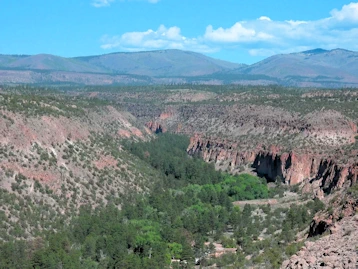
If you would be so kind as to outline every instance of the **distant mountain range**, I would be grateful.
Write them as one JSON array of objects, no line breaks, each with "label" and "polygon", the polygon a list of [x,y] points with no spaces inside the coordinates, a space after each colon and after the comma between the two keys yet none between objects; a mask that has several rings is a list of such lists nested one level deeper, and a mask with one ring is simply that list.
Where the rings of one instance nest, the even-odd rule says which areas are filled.
[{"label": "distant mountain range", "polygon": [[297,53],[275,55],[257,63],[234,71],[232,73],[256,75],[265,75],[277,79],[283,84],[305,86],[349,86],[358,85],[358,52],[339,49],[330,50],[316,49]]},{"label": "distant mountain range", "polygon": [[164,50],[144,52],[122,53],[114,53],[97,56],[66,58],[48,54],[30,55],[0,55],[0,84],[17,84],[21,83],[38,84],[72,84],[95,85],[138,84],[196,83],[217,84],[277,84],[294,86],[323,87],[358,87],[358,52],[341,49],[328,50],[316,49],[297,53],[275,55],[252,65],[238,64],[211,58],[198,53],[178,50]]}]

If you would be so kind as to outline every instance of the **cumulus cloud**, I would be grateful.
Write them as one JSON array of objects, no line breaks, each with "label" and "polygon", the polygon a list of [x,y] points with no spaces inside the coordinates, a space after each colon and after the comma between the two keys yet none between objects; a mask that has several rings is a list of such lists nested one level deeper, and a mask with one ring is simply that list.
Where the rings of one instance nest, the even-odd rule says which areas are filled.
[{"label": "cumulus cloud", "polygon": [[118,49],[128,51],[150,50],[155,49],[176,49],[189,50],[201,52],[212,52],[216,50],[213,46],[209,47],[199,38],[188,38],[182,35],[180,27],[174,26],[168,28],[161,24],[157,30],[148,29],[147,31],[139,32],[131,32],[125,33],[119,36],[110,36],[106,35],[101,38],[102,44],[101,48],[106,49]]},{"label": "cumulus cloud", "polygon": [[221,27],[215,30],[213,28],[211,25],[208,26],[204,35],[205,39],[216,42],[247,42],[261,40],[270,39],[271,37],[270,35],[262,32],[258,32],[253,28],[243,26],[243,23],[237,22],[230,28],[225,29]]},{"label": "cumulus cloud", "polygon": [[261,16],[258,20],[268,21],[272,21],[269,17],[265,16]]},{"label": "cumulus cloud", "polygon": [[343,6],[341,9],[335,9],[330,12],[330,16],[318,20],[310,21],[295,20],[275,21],[266,16],[262,16],[256,20],[244,21],[237,22],[232,26],[228,28],[217,27],[215,30],[210,24],[206,29],[204,36],[205,39],[213,43],[221,43],[221,49],[227,49],[229,45],[235,45],[235,48],[245,48],[251,55],[258,56],[269,56],[274,54],[291,52],[320,47],[331,49],[341,47],[354,50],[358,50],[358,43],[353,40],[358,40],[358,3],[352,3]]},{"label": "cumulus cloud", "polygon": [[163,49],[174,48],[204,52],[215,52],[219,50],[230,50],[245,49],[250,55],[257,56],[268,56],[279,53],[286,53],[311,49],[321,47],[327,49],[331,49],[339,47],[358,51],[358,3],[351,3],[340,8],[332,10],[326,18],[310,21],[294,20],[276,21],[264,15],[254,20],[234,22],[232,26],[227,28],[208,25],[201,36],[195,37],[187,37],[182,35],[179,27],[175,26],[168,28],[162,25],[156,30],[151,29],[141,32],[133,32],[125,33],[119,36],[104,36],[102,39],[102,49],[120,49],[129,51],[155,49]]},{"label": "cumulus cloud", "polygon": [[345,21],[358,22],[358,3],[351,3],[347,5],[344,5],[341,10],[339,10],[335,9],[331,11],[331,15],[333,19],[335,19],[339,21]]}]

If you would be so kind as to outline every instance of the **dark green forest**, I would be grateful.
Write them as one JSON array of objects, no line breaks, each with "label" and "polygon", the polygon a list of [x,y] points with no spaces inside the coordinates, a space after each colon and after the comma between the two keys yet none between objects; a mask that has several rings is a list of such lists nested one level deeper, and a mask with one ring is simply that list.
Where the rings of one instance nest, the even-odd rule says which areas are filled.
[{"label": "dark green forest", "polygon": [[[206,163],[199,158],[187,156],[186,149],[189,142],[188,137],[170,134],[161,134],[151,141],[135,143],[127,141],[122,144],[124,148],[159,171],[160,179],[151,190],[145,193],[127,193],[119,208],[114,204],[93,208],[89,205],[82,206],[79,215],[66,222],[61,229],[51,232],[45,232],[41,235],[28,241],[19,240],[0,243],[0,268],[152,268],[192,268],[195,264],[195,260],[203,266],[214,264],[226,268],[236,268],[257,265],[261,265],[267,268],[278,268],[284,259],[295,253],[302,244],[295,242],[296,234],[307,227],[315,213],[323,209],[323,205],[318,199],[286,208],[273,208],[269,205],[255,207],[247,205],[242,208],[233,205],[233,201],[269,198],[278,193],[277,189],[273,191],[267,185],[265,180],[248,174],[238,175],[229,175],[215,170],[214,165]],[[223,255],[219,258],[214,258],[209,255],[213,252],[213,245],[204,242],[221,243],[224,247],[237,248],[236,253]]]}]

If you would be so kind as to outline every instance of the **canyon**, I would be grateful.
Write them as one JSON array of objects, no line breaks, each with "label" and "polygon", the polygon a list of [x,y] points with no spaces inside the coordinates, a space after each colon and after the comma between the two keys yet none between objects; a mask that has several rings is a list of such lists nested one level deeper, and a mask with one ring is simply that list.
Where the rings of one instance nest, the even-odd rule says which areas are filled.
[{"label": "canyon", "polygon": [[[189,146],[187,150],[189,154],[199,156],[207,162],[214,163],[216,168],[234,174],[246,171],[253,171],[259,175],[265,177],[271,182],[278,181],[288,185],[300,184],[302,190],[306,193],[311,193],[320,198],[337,190],[351,186],[357,182],[358,170],[358,147],[357,134],[356,102],[357,91],[348,91],[343,93],[324,91],[293,93],[289,92],[278,94],[267,89],[263,90],[219,93],[210,93],[199,101],[184,102],[185,98],[194,94],[185,90],[176,92],[177,102],[173,98],[173,92],[160,92],[163,105],[156,104],[148,93],[137,93],[136,96],[148,102],[144,104],[124,104],[131,113],[154,133],[171,132],[187,135],[191,137]],[[346,105],[339,99],[341,94],[347,98]],[[291,106],[285,99],[292,100]]]},{"label": "canyon", "polygon": [[[144,151],[142,158],[131,151],[129,145],[150,141],[154,143],[163,133],[183,135],[189,144],[185,144],[182,151],[185,160],[204,161],[211,164],[211,169],[221,170],[225,176],[243,174],[259,175],[259,182],[270,188],[284,190],[281,194],[288,201],[278,216],[286,216],[292,207],[310,205],[305,211],[315,210],[313,205],[320,203],[325,207],[311,216],[289,242],[297,244],[306,239],[306,245],[283,264],[283,268],[298,268],[296,262],[303,265],[320,263],[331,264],[332,259],[321,259],[322,253],[318,252],[308,259],[304,258],[307,251],[316,250],[328,242],[336,242],[335,248],[327,250],[330,257],[336,255],[335,249],[341,247],[350,255],[341,254],[340,263],[355,264],[356,256],[346,240],[337,240],[340,235],[356,242],[356,232],[346,232],[356,226],[357,195],[354,190],[358,178],[358,118],[357,101],[358,91],[354,89],[328,90],[285,88],[273,86],[233,86],[171,85],[160,86],[105,88],[91,87],[74,89],[73,87],[51,88],[14,87],[2,86],[0,90],[0,195],[3,224],[0,228],[5,240],[19,237],[17,230],[22,231],[20,239],[31,239],[40,231],[50,231],[63,226],[63,222],[79,214],[82,207],[97,208],[113,205],[118,209],[139,194],[154,190],[159,193],[162,175],[146,162],[146,158],[156,155]],[[279,193],[270,197],[277,203],[267,205],[265,200],[253,200],[252,221],[268,211],[273,219],[281,197]],[[309,240],[323,234],[329,235],[311,244]],[[234,202],[233,198],[228,202],[245,209],[246,203]],[[241,243],[234,244],[233,250],[238,249]],[[193,190],[198,191],[198,186],[192,185]]]}]

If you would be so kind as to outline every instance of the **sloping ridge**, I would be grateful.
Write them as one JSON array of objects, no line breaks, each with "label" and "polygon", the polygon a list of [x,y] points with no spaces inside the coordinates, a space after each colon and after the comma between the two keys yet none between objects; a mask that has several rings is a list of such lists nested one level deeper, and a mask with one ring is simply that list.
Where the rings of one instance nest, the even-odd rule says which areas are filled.
[{"label": "sloping ridge", "polygon": [[198,53],[178,50],[161,50],[157,51],[126,53],[114,53],[96,56],[66,58],[48,54],[41,54],[29,56],[20,56],[0,55],[0,69],[23,70],[39,70],[60,71],[84,73],[126,74],[150,76],[191,76],[211,74],[215,72],[221,71],[238,67],[240,65],[232,63],[214,59]]},{"label": "sloping ridge", "polygon": [[74,59],[61,57],[49,54],[40,54],[36,55],[17,57],[8,57],[7,62],[3,63],[0,63],[1,68],[5,68],[23,70],[46,70],[57,71],[80,72],[105,72],[105,70],[102,70],[96,66],[87,64]]},{"label": "sloping ridge", "polygon": [[214,59],[198,53],[188,51],[174,50],[159,50],[157,51],[151,51],[128,53],[122,52],[102,55],[98,56],[78,57],[77,59],[105,69],[112,73],[131,74],[153,76],[162,76],[166,77],[171,76],[192,76],[210,74],[228,69],[236,68],[240,65],[220,60]]},{"label": "sloping ridge", "polygon": [[353,83],[358,83],[358,79],[357,75],[358,71],[358,52],[356,52],[340,49],[328,50],[317,49],[296,53],[275,55],[241,70],[239,71],[248,74],[261,74],[286,80],[294,80],[298,81],[303,80],[309,80],[317,82],[322,81],[331,81]]}]

